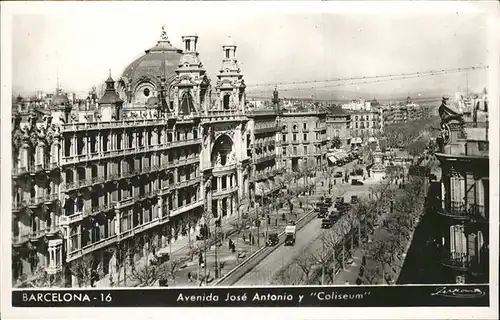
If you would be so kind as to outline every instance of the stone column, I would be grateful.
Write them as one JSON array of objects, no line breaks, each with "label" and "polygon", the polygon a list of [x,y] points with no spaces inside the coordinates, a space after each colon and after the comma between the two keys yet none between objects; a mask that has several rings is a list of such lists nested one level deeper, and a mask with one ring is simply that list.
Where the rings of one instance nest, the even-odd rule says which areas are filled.
[{"label": "stone column", "polygon": [[244,192],[243,179],[243,173],[244,173],[243,169],[241,165],[238,165],[236,175],[237,175],[236,177],[238,189],[238,199],[240,199],[240,202],[243,197]]},{"label": "stone column", "polygon": [[119,209],[115,209],[115,233],[116,235],[120,234],[121,229],[120,226],[120,211]]}]

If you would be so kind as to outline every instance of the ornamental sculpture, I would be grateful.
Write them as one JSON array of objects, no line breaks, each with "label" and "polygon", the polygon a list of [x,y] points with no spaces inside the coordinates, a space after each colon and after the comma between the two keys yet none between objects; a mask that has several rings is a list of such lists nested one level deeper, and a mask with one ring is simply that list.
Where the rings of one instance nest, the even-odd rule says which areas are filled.
[{"label": "ornamental sculpture", "polygon": [[[463,115],[456,112],[447,106],[447,102],[450,98],[444,97],[442,99],[442,103],[438,110],[441,121],[441,136],[443,140],[444,144],[448,144],[450,142],[451,132],[453,128],[453,131],[461,131],[461,136],[465,138],[466,136],[464,125]],[[450,122],[454,120],[458,122],[458,123],[451,124]]]}]

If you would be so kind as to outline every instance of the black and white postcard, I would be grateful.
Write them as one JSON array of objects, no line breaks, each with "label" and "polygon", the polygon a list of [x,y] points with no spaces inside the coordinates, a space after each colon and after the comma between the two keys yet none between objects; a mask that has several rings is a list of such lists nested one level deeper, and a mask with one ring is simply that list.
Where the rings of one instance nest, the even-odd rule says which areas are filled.
[{"label": "black and white postcard", "polygon": [[337,319],[463,318],[490,319],[498,318],[498,230],[499,4],[494,2],[231,2],[42,2],[2,3],[1,107],[2,315],[5,319],[133,317]]}]

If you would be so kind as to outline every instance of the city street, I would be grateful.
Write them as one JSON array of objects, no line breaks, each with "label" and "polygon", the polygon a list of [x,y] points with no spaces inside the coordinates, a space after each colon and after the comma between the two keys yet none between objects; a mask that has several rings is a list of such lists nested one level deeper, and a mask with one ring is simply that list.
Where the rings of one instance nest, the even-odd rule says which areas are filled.
[{"label": "city street", "polygon": [[[305,226],[297,232],[297,239],[294,247],[282,245],[270,254],[248,273],[234,284],[239,286],[252,285],[267,285],[271,284],[273,279],[282,268],[286,267],[306,249],[310,252],[316,252],[322,249],[322,242],[317,239],[321,236],[321,219],[315,218]],[[344,201],[350,202],[352,195],[356,195],[361,198],[362,197],[367,198],[370,191],[371,185],[367,184],[360,186],[354,186],[345,184],[336,185],[338,192],[344,196]],[[332,206],[329,210],[333,210]]]}]

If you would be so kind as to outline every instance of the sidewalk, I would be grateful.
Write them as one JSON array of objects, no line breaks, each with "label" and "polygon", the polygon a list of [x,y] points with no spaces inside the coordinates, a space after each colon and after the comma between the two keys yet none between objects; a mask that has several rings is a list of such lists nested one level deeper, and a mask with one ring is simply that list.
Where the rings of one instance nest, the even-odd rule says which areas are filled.
[{"label": "sidewalk", "polygon": [[362,259],[362,252],[359,247],[355,249],[353,256],[353,263],[345,268],[347,269],[342,270],[336,275],[335,280],[335,285],[345,285],[347,280],[350,285],[356,285],[356,280],[358,276],[361,265]]}]

